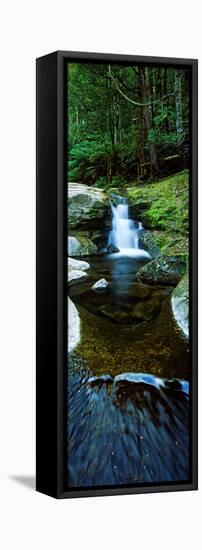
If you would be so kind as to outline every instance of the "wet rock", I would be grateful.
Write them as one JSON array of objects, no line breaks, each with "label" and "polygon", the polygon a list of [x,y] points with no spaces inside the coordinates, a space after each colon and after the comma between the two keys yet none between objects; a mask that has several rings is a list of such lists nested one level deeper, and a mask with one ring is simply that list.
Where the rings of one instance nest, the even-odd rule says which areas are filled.
[{"label": "wet rock", "polygon": [[178,234],[174,232],[163,231],[157,230],[145,230],[140,234],[139,241],[140,245],[142,244],[149,252],[153,260],[162,255],[169,255],[188,254],[188,240],[186,235]]},{"label": "wet rock", "polygon": [[119,251],[119,250],[116,246],[112,245],[108,245],[107,248],[107,253],[109,254],[118,253]]},{"label": "wet rock", "polygon": [[90,268],[90,264],[88,262],[74,259],[74,258],[69,257],[68,260],[68,269],[75,269],[84,270],[84,271]]},{"label": "wet rock", "polygon": [[88,385],[92,386],[92,387],[97,385],[108,384],[113,382],[113,378],[110,375],[106,374],[108,375],[94,376],[90,377],[87,382]]},{"label": "wet rock", "polygon": [[98,311],[100,313],[108,319],[116,323],[122,323],[126,322],[131,321],[131,320],[130,316],[128,312],[120,309],[115,310],[110,304],[105,304],[101,306]]},{"label": "wet rock", "polygon": [[189,335],[189,279],[187,273],[181,280],[175,289],[172,294],[171,301],[173,314],[176,322],[179,328],[183,331],[184,334],[188,339]]},{"label": "wet rock", "polygon": [[68,282],[70,282],[74,280],[77,280],[82,279],[87,277],[87,273],[83,271],[79,270],[73,270],[70,272],[68,272]]},{"label": "wet rock", "polygon": [[156,299],[148,299],[150,300],[145,300],[137,303],[133,308],[131,312],[131,315],[134,320],[141,321],[145,321],[149,320],[153,318],[159,313],[160,307],[160,302]]},{"label": "wet rock", "polygon": [[103,247],[104,248],[99,248],[97,251],[97,255],[98,255],[102,256],[107,254],[107,249]]},{"label": "wet rock", "polygon": [[95,290],[102,290],[106,288],[107,288],[108,284],[109,283],[105,280],[107,279],[102,278],[100,279],[95,283],[93,285],[91,288]]},{"label": "wet rock", "polygon": [[157,258],[160,255],[162,246],[163,246],[167,243],[169,238],[164,231],[155,231],[145,230],[140,234],[139,239],[139,244],[144,246],[149,252],[152,258],[153,259]]},{"label": "wet rock", "polygon": [[181,380],[180,382],[181,386],[181,391],[187,395],[189,395],[189,382],[185,380]]},{"label": "wet rock", "polygon": [[127,372],[129,373],[124,373],[117,375],[114,379],[114,383],[117,384],[120,382],[128,382],[138,384],[144,384],[152,386],[158,389],[159,389],[164,386],[164,382],[162,379],[150,374],[139,373]]},{"label": "wet rock", "polygon": [[80,320],[78,312],[73,302],[68,297],[68,352],[71,352],[78,344],[80,340]]},{"label": "wet rock", "polygon": [[68,183],[68,222],[69,228],[84,228],[99,229],[100,223],[110,216],[110,201],[108,195],[102,191],[83,184],[75,183]]},{"label": "wet rock", "polygon": [[173,391],[179,391],[186,394],[187,395],[189,395],[189,382],[185,380],[171,379],[169,380],[165,380],[165,389],[167,389]]},{"label": "wet rock", "polygon": [[181,389],[181,384],[179,380],[177,379],[169,379],[171,380],[166,380],[165,387],[166,385],[166,388],[176,391],[182,390]]},{"label": "wet rock", "polygon": [[70,282],[77,279],[83,278],[87,276],[86,269],[87,271],[90,267],[89,263],[82,261],[76,260],[72,258],[68,258],[68,282]]},{"label": "wet rock", "polygon": [[152,298],[154,298],[158,300],[162,301],[168,297],[172,290],[172,287],[171,287],[167,289],[159,289],[152,291]]},{"label": "wet rock", "polygon": [[187,259],[186,254],[180,254],[176,255],[162,255],[162,256],[140,268],[137,273],[137,280],[143,282],[153,284],[151,283],[176,285],[180,280],[186,268]]},{"label": "wet rock", "polygon": [[96,253],[97,249],[96,245],[87,237],[82,236],[84,235],[79,235],[79,233],[78,232],[76,236],[69,236],[68,239],[68,254],[71,256],[79,256],[92,255]]}]

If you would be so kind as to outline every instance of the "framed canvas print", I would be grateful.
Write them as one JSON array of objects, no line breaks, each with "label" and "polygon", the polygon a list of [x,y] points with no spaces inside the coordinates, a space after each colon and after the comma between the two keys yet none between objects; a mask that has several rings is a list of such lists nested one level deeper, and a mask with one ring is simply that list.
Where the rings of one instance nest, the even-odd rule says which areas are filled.
[{"label": "framed canvas print", "polygon": [[197,489],[197,115],[197,60],[174,59],[59,51],[37,59],[37,417],[36,490],[58,498],[186,490]]}]

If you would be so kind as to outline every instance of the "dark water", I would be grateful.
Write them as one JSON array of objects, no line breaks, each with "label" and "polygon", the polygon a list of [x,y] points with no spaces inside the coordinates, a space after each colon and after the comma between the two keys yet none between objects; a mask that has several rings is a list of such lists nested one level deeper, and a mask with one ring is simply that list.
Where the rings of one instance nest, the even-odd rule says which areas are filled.
[{"label": "dark water", "polygon": [[187,480],[189,476],[189,402],[188,395],[181,390],[167,387],[159,389],[152,385],[122,381],[116,384],[112,382],[96,382],[92,385],[88,384],[90,374],[82,362],[77,356],[72,354],[69,361],[68,400],[68,485],[74,487],[79,486],[84,487],[97,485],[132,484]]},{"label": "dark water", "polygon": [[[76,281],[72,281],[69,294],[72,300],[79,306],[84,306],[87,310],[99,315],[103,316],[100,306],[104,304],[111,306],[111,310],[113,313],[113,306],[120,311],[126,311],[133,301],[130,289],[132,289],[138,269],[148,263],[148,258],[140,257],[136,258],[124,257],[116,258],[117,255],[114,254],[101,257],[95,256],[88,258],[82,258],[80,259],[89,261],[91,268],[88,272],[88,276],[86,280]],[[101,278],[105,278],[108,283],[108,287],[102,290],[96,291],[92,290],[92,285]]]},{"label": "dark water", "polygon": [[[146,287],[150,295],[145,298],[133,294],[137,270],[149,260],[145,259],[98,257],[86,259],[92,266],[87,278],[71,286],[69,295],[78,308],[82,322],[82,341],[74,353],[69,354],[68,369],[68,486],[75,487],[184,481],[189,479],[189,412],[188,379],[188,352],[187,345],[174,324],[169,305],[170,287]],[[155,300],[158,296],[159,306],[148,320],[140,322],[131,317],[131,311],[143,300]],[[101,277],[105,277],[109,283],[106,290],[96,292],[92,290],[91,285]],[[124,315],[120,320],[116,313],[121,311]],[[116,377],[123,373],[123,378]]]}]

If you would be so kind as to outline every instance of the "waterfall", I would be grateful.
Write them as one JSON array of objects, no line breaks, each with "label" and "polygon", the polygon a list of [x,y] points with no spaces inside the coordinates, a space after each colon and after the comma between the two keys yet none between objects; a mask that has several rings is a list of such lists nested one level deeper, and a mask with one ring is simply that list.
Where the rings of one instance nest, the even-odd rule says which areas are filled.
[{"label": "waterfall", "polygon": [[116,206],[111,203],[112,217],[112,228],[110,232],[108,241],[108,245],[113,245],[118,248],[122,255],[145,256],[149,257],[149,254],[143,250],[139,248],[139,234],[141,230],[143,230],[142,222],[133,221],[133,220],[129,218],[128,205],[123,197],[118,197],[120,202]]}]

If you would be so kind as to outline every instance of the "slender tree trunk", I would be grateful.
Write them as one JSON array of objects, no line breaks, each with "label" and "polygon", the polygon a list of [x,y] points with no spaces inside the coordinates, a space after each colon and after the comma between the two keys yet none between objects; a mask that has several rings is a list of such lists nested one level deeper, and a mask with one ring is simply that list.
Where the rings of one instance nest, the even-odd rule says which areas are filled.
[{"label": "slender tree trunk", "polygon": [[182,110],[182,74],[178,71],[176,69],[175,74],[175,97],[176,117],[176,129],[178,144],[180,144],[182,140],[183,134]]},{"label": "slender tree trunk", "polygon": [[[150,99],[150,93],[148,73],[148,69],[146,68],[142,68],[140,69],[141,73],[142,95],[144,104],[145,103],[149,103]],[[151,166],[151,177],[153,174],[153,172],[157,172],[159,169],[158,165],[156,145],[153,143],[149,143],[149,151]],[[147,138],[148,140],[148,135],[153,126],[152,121],[152,112],[151,105],[147,105],[149,106],[144,106],[143,113],[145,121],[145,124],[147,132]]]},{"label": "slender tree trunk", "polygon": [[[139,109],[140,113],[138,118],[139,128],[139,142],[138,167],[137,174],[138,180],[144,178],[145,174],[145,134],[144,121],[144,117],[143,113],[144,107],[143,106],[139,107]],[[138,71],[138,94],[141,99],[142,97],[142,78],[141,69],[139,66]]]}]

